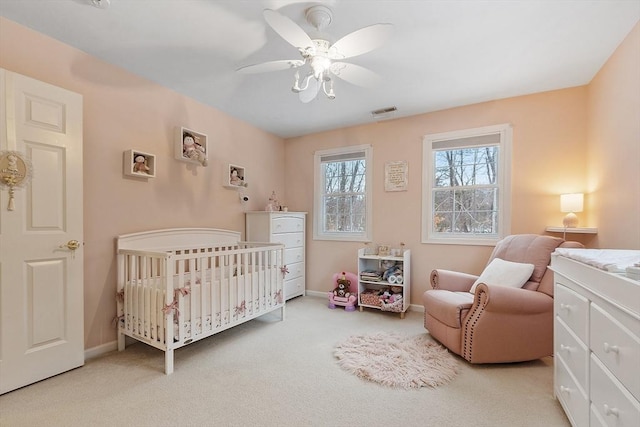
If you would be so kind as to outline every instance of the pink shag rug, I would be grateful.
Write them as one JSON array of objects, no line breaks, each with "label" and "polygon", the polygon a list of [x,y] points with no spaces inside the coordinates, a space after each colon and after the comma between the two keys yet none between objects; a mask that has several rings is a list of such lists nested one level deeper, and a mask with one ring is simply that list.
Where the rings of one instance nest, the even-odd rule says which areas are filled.
[{"label": "pink shag rug", "polygon": [[408,389],[426,387],[434,387],[448,383],[454,378],[458,370],[458,363],[446,348],[435,342],[426,334],[411,336],[390,332],[381,332],[373,335],[356,335],[337,345],[334,352],[340,366],[347,371],[363,379],[378,383],[382,385]]}]

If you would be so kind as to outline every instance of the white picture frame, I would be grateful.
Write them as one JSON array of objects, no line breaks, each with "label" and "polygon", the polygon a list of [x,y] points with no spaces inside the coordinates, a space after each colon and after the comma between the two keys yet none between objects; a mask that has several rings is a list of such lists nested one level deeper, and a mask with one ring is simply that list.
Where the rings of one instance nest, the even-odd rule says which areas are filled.
[{"label": "white picture frame", "polygon": [[[123,171],[124,175],[139,178],[156,178],[156,155],[133,149],[123,151]],[[139,157],[143,157],[144,159],[141,163]]]},{"label": "white picture frame", "polygon": [[184,127],[177,127],[176,130],[175,153],[175,158],[178,160],[189,163],[196,164],[203,166],[208,166],[209,147],[207,135],[203,133]]},{"label": "white picture frame", "polygon": [[224,172],[223,183],[224,187],[232,189],[237,189],[246,188],[248,185],[246,174],[246,168],[242,166],[233,164],[228,164],[228,168]]}]

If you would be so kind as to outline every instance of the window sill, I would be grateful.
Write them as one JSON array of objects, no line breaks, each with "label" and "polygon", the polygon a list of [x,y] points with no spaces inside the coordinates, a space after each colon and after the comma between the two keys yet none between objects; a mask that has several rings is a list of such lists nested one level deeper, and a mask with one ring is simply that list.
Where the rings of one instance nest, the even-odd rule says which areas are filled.
[{"label": "window sill", "polygon": [[433,244],[454,245],[477,246],[495,246],[501,238],[482,239],[460,238],[431,238],[422,241],[421,244]]}]

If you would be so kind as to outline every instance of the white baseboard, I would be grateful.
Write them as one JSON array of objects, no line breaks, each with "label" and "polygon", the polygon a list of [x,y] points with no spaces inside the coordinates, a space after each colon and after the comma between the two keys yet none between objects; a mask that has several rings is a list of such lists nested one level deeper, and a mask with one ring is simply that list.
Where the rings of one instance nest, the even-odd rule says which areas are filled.
[{"label": "white baseboard", "polygon": [[323,292],[318,291],[306,290],[305,295],[307,296],[318,297],[327,298],[327,291]]},{"label": "white baseboard", "polygon": [[409,309],[411,311],[421,312],[424,313],[424,306],[420,304],[410,304]]},{"label": "white baseboard", "polygon": [[103,355],[112,351],[117,350],[117,340],[107,343],[94,347],[87,349],[85,349],[84,354],[85,360],[87,360],[102,356]]}]

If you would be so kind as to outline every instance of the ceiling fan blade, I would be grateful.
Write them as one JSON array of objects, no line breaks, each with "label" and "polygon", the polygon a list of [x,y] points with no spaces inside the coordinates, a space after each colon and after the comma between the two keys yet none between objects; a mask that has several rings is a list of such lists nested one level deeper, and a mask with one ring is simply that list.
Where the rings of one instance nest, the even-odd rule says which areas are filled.
[{"label": "ceiling fan blade", "polygon": [[333,44],[328,52],[331,59],[344,59],[364,54],[381,46],[385,41],[389,39],[393,32],[393,25],[381,23],[362,28],[344,36]]},{"label": "ceiling fan blade", "polygon": [[246,74],[250,74],[283,70],[287,69],[296,68],[304,65],[305,61],[301,60],[294,59],[292,60],[282,60],[270,61],[262,63],[245,66],[237,69],[236,71],[240,73]]},{"label": "ceiling fan blade", "polygon": [[265,9],[263,13],[265,20],[273,29],[277,33],[285,40],[296,48],[303,50],[315,47],[311,39],[300,26],[295,23],[289,18],[277,12],[270,9]]},{"label": "ceiling fan blade", "polygon": [[379,75],[368,69],[358,65],[342,62],[334,62],[330,67],[330,71],[336,76],[350,83],[364,87],[372,87],[380,84],[381,80]]},{"label": "ceiling fan blade", "polygon": [[309,84],[307,88],[299,93],[299,97],[300,101],[304,103],[308,103],[315,99],[320,89],[321,85],[319,81],[314,78],[309,79]]}]

